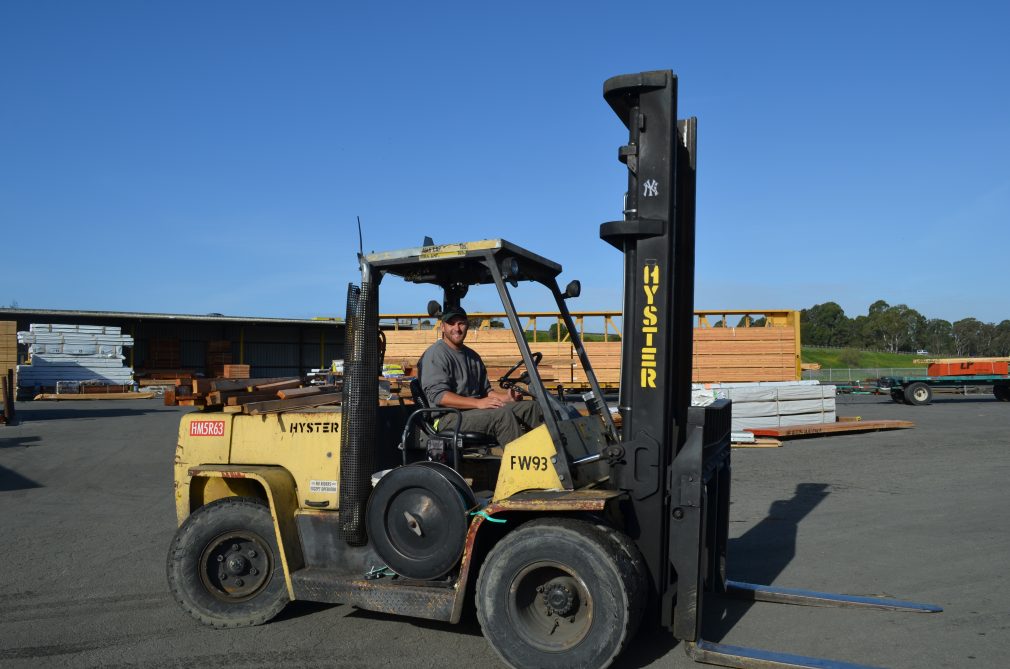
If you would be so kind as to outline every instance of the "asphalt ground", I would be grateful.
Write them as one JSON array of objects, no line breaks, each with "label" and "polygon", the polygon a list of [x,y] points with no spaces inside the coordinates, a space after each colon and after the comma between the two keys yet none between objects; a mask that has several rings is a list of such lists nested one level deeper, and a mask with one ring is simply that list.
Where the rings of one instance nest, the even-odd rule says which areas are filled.
[{"label": "asphalt ground", "polygon": [[[706,602],[707,635],[711,640],[900,669],[930,667],[1004,668],[1010,659],[1010,586],[1008,582],[1010,454],[1010,403],[995,402],[991,396],[941,397],[927,408],[898,405],[881,396],[840,397],[840,415],[914,420],[916,429],[791,440],[778,449],[735,449],[729,575],[738,580],[861,595],[882,595],[940,604],[943,614],[920,614],[743,603],[712,598]],[[171,466],[179,417],[186,411],[153,400],[18,404],[21,424],[0,429],[0,667],[126,667],[500,667],[472,618],[457,626],[365,612],[347,607],[294,602],[274,621],[261,627],[221,631],[204,628],[176,606],[164,581],[166,552],[175,528]],[[696,667],[669,634],[651,631],[640,634],[618,667]]]}]

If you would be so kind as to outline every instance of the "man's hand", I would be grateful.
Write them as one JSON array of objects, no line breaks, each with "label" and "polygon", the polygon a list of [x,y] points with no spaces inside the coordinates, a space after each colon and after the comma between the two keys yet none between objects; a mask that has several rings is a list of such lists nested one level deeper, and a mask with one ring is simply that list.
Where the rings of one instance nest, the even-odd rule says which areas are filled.
[{"label": "man's hand", "polygon": [[484,398],[476,398],[461,396],[448,391],[444,392],[439,401],[439,406],[464,410],[469,409],[494,409],[502,407],[509,403],[521,400],[523,395],[514,388],[509,391],[499,390],[491,390]]},{"label": "man's hand", "polygon": [[476,400],[477,405],[476,408],[483,409],[494,409],[502,407],[505,403],[500,396],[489,394],[488,396]]}]

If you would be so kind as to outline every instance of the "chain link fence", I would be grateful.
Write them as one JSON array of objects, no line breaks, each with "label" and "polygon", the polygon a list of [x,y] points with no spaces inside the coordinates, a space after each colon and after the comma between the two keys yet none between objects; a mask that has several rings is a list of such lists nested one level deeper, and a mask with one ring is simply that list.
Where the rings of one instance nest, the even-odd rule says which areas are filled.
[{"label": "chain link fence", "polygon": [[851,383],[884,377],[922,376],[926,375],[926,369],[922,366],[910,368],[832,368],[817,370],[804,370],[801,377],[805,380],[814,380],[824,383]]}]

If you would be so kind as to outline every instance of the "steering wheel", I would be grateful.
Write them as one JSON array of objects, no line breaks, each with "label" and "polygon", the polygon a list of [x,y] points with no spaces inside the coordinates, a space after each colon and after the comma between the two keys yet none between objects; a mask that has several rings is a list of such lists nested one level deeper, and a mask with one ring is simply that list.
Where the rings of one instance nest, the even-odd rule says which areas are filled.
[{"label": "steering wheel", "polygon": [[[530,395],[528,388],[530,381],[529,370],[524,370],[521,376],[516,379],[511,378],[516,371],[525,364],[525,360],[521,359],[500,377],[498,383],[501,388],[507,390],[514,388],[521,393],[525,395]],[[538,366],[543,356],[541,352],[533,352],[531,355],[534,367]],[[516,384],[524,384],[526,388],[518,386]]]}]

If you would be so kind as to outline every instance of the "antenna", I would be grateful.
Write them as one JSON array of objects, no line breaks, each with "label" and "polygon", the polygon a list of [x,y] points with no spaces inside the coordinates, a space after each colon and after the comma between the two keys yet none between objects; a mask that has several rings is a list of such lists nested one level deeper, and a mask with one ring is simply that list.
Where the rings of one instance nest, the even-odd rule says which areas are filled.
[{"label": "antenna", "polygon": [[357,222],[359,238],[359,255],[363,256],[363,243],[362,230],[361,225],[360,216],[357,216]]}]

